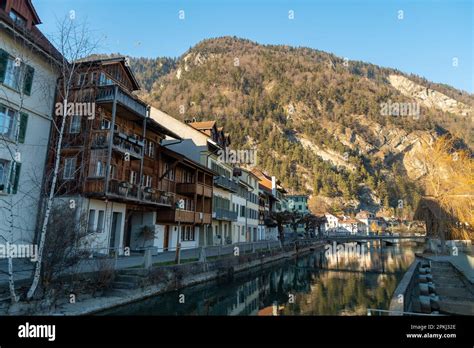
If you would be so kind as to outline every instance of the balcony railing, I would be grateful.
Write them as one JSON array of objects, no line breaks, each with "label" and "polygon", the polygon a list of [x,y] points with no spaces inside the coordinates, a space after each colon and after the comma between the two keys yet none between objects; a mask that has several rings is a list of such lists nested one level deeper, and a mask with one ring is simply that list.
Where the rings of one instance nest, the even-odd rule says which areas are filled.
[{"label": "balcony railing", "polygon": [[201,183],[177,183],[176,186],[176,190],[178,194],[188,195],[189,194],[197,194],[202,196],[203,195],[206,197],[212,197],[212,188],[208,186]]},{"label": "balcony railing", "polygon": [[[143,156],[143,142],[126,135],[127,134],[115,132],[113,138],[113,149],[120,152],[125,154],[127,153],[134,157],[141,159]],[[92,137],[91,148],[107,148],[109,143],[111,131],[109,130],[96,130],[92,132]]]},{"label": "balcony railing", "polygon": [[[144,117],[146,117],[147,108],[145,103],[141,102],[138,98],[126,92],[120,87],[118,87],[117,102],[126,107],[130,110]],[[114,98],[114,93],[115,85],[110,85],[108,86],[100,86],[98,93],[96,97],[96,102],[113,102]]]},{"label": "balcony railing", "polygon": [[237,221],[237,212],[221,208],[215,208],[213,212],[213,218],[217,219],[218,220]]},{"label": "balcony railing", "polygon": [[212,223],[211,222],[211,214],[207,213],[200,212],[196,212],[195,215],[195,223],[208,224]]},{"label": "balcony railing", "polygon": [[166,193],[158,191],[148,188],[143,188],[141,192],[141,198],[146,201],[156,203],[163,205],[168,205],[170,206],[174,204],[174,194],[170,193]]},{"label": "balcony railing", "polygon": [[233,192],[237,192],[238,190],[238,184],[231,180],[223,176],[219,176],[214,178],[214,185],[215,185],[230,191]]},{"label": "balcony railing", "polygon": [[[174,203],[174,193],[160,191],[146,187],[140,187],[137,185],[131,184],[126,181],[110,180],[107,195],[108,196],[139,203],[149,203],[168,206],[172,206]],[[105,187],[105,178],[95,178],[93,179],[87,179],[85,187],[86,193],[93,194],[103,194]]]},{"label": "balcony railing", "polygon": [[121,133],[117,133],[119,134],[114,134],[113,143],[113,148],[123,153],[127,153],[138,158],[143,158],[143,144],[137,140],[132,139]]},{"label": "balcony railing", "polygon": [[183,223],[210,224],[211,222],[211,213],[198,212],[176,209],[170,209],[164,210],[159,212],[158,219],[159,221],[170,222],[179,222]]},{"label": "balcony railing", "polygon": [[174,216],[175,216],[174,220],[177,221],[190,223],[194,223],[195,214],[193,211],[189,211],[176,209],[174,212],[175,212]]},{"label": "balcony railing", "polygon": [[125,181],[110,180],[109,185],[109,193],[123,197],[128,198],[130,198],[134,200],[138,200],[139,198],[139,194],[140,190],[138,186]]}]

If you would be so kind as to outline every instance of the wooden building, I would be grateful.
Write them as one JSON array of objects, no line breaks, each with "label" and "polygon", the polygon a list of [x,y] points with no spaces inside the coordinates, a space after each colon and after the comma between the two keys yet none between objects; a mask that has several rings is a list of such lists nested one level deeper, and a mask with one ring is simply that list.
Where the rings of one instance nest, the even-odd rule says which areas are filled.
[{"label": "wooden building", "polygon": [[[61,152],[61,162],[57,188],[59,200],[75,200],[82,214],[87,216],[87,235],[84,242],[88,247],[101,253],[117,250],[120,255],[127,246],[132,250],[141,250],[147,247],[154,247],[159,251],[166,249],[179,238],[189,246],[197,244],[196,230],[202,225],[210,222],[213,172],[177,153],[163,147],[160,143],[166,135],[178,139],[180,138],[149,117],[149,107],[133,93],[140,88],[124,56],[104,59],[90,59],[78,61],[73,84],[68,100],[67,108],[63,109],[61,97],[57,98],[57,124],[59,124],[64,109],[67,113]],[[53,132],[51,143],[56,149],[59,133]],[[50,151],[49,168],[53,168],[55,151]],[[174,225],[180,225],[183,231],[180,235]],[[177,202],[185,204],[177,208]],[[61,80],[57,88],[62,87]]]}]

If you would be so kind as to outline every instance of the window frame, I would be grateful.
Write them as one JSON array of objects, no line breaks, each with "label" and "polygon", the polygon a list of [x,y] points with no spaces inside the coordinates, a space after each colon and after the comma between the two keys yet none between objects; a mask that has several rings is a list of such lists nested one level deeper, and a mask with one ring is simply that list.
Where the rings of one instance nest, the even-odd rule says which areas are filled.
[{"label": "window frame", "polygon": [[[77,157],[75,156],[71,156],[73,157],[65,157],[64,160],[64,165],[63,169],[62,178],[64,180],[74,180],[75,178],[75,173],[77,165]],[[72,168],[68,166],[68,163],[70,163],[70,161],[73,161],[73,165],[72,170],[70,169]],[[66,176],[66,174],[71,174],[69,175],[71,176]],[[68,172],[71,171],[73,171],[70,173]]]}]

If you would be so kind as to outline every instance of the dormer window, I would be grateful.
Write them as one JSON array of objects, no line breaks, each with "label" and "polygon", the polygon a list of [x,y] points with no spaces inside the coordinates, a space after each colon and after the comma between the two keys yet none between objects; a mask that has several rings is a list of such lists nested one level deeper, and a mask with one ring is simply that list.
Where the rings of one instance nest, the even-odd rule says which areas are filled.
[{"label": "dormer window", "polygon": [[15,11],[11,9],[9,15],[12,20],[13,20],[15,24],[21,26],[26,27],[27,22],[25,21],[27,20]]}]

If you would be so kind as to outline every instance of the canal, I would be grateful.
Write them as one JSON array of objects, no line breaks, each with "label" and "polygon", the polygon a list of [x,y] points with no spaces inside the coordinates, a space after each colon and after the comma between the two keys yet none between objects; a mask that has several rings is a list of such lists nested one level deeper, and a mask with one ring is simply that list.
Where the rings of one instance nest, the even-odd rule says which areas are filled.
[{"label": "canal", "polygon": [[388,309],[391,297],[398,283],[415,257],[414,252],[422,251],[415,244],[406,244],[381,247],[380,242],[367,242],[349,251],[329,253],[325,248],[294,259],[283,261],[263,269],[235,276],[232,281],[220,282],[209,282],[157,296],[102,312],[99,315],[367,315],[367,308]]}]

